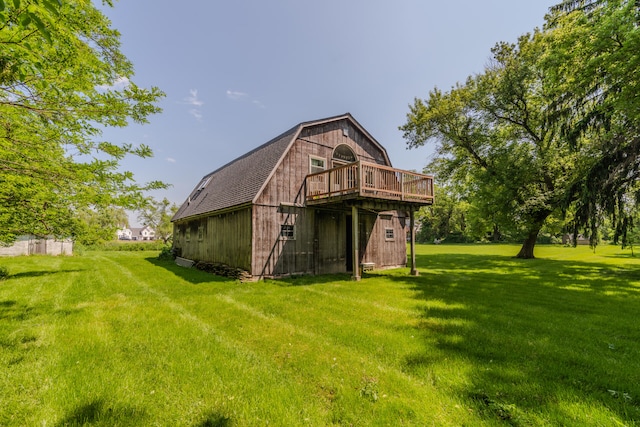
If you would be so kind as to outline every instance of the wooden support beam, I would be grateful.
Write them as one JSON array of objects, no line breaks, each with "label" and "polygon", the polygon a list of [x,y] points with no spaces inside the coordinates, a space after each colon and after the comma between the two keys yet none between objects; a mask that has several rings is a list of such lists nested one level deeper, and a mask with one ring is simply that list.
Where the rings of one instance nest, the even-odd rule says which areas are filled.
[{"label": "wooden support beam", "polygon": [[419,276],[419,273],[416,267],[415,250],[415,218],[414,211],[411,207],[410,211],[410,266],[411,270],[410,274],[413,276]]},{"label": "wooden support beam", "polygon": [[360,266],[359,259],[359,221],[358,214],[359,214],[357,206],[352,206],[352,245],[353,251],[352,256],[353,262],[353,272],[352,279],[356,281],[361,280]]}]

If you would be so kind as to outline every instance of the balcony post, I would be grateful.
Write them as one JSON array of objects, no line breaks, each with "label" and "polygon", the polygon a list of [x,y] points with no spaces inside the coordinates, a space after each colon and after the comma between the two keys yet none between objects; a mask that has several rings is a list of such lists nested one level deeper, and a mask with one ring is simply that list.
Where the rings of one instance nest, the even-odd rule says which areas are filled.
[{"label": "balcony post", "polygon": [[352,246],[353,250],[352,257],[352,272],[353,270],[352,280],[356,281],[360,281],[361,277],[359,261],[359,227],[358,208],[354,205],[352,208]]},{"label": "balcony post", "polygon": [[419,276],[419,273],[416,267],[415,248],[415,217],[413,207],[411,207],[409,211],[410,215],[410,270],[411,268],[410,274],[413,276]]}]

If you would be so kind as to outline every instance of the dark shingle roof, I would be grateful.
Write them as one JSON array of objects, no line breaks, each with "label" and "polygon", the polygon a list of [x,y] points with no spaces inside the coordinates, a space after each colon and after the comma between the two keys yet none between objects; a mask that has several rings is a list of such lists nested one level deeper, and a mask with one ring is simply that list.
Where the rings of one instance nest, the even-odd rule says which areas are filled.
[{"label": "dark shingle roof", "polygon": [[[173,217],[172,221],[201,215],[206,213],[249,203],[253,201],[301,130],[305,127],[336,120],[349,119],[364,132],[369,135],[353,118],[350,114],[346,113],[342,115],[320,120],[300,123],[286,132],[257,148],[210,173],[205,175]],[[383,153],[387,154],[383,147],[378,144]],[[372,141],[377,142],[371,137]]]},{"label": "dark shingle roof", "polygon": [[[263,145],[223,166],[215,171],[205,175],[173,217],[173,221],[251,202],[257,194],[287,149],[299,127],[297,126]],[[198,189],[203,183],[207,183],[203,189]]]}]

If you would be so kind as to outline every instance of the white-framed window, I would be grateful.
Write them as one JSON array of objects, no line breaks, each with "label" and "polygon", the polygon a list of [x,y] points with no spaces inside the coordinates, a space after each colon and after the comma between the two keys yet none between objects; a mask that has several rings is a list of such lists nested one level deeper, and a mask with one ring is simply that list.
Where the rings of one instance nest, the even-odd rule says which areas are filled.
[{"label": "white-framed window", "polygon": [[283,240],[294,240],[295,238],[295,229],[294,225],[288,224],[283,224],[282,226],[281,224],[280,234],[280,238]]},{"label": "white-framed window", "polygon": [[392,241],[395,239],[394,230],[393,228],[385,228],[385,240],[388,241]]},{"label": "white-framed window", "polygon": [[204,228],[202,225],[198,227],[198,241],[202,241],[204,237]]},{"label": "white-framed window", "polygon": [[312,174],[320,172],[326,170],[326,159],[324,158],[313,156],[309,156],[309,173]]}]

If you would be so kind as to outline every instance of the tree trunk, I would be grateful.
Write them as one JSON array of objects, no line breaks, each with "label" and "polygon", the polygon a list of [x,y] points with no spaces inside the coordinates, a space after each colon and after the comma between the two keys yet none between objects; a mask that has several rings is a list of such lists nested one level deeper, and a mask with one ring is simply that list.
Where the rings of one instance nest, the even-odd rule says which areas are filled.
[{"label": "tree trunk", "polygon": [[492,237],[493,242],[499,242],[501,238],[501,234],[498,225],[494,224],[493,226],[493,230]]},{"label": "tree trunk", "polygon": [[521,248],[519,253],[516,256],[516,258],[525,259],[535,259],[534,252],[534,248],[540,229],[539,227],[534,230],[530,231]]}]

